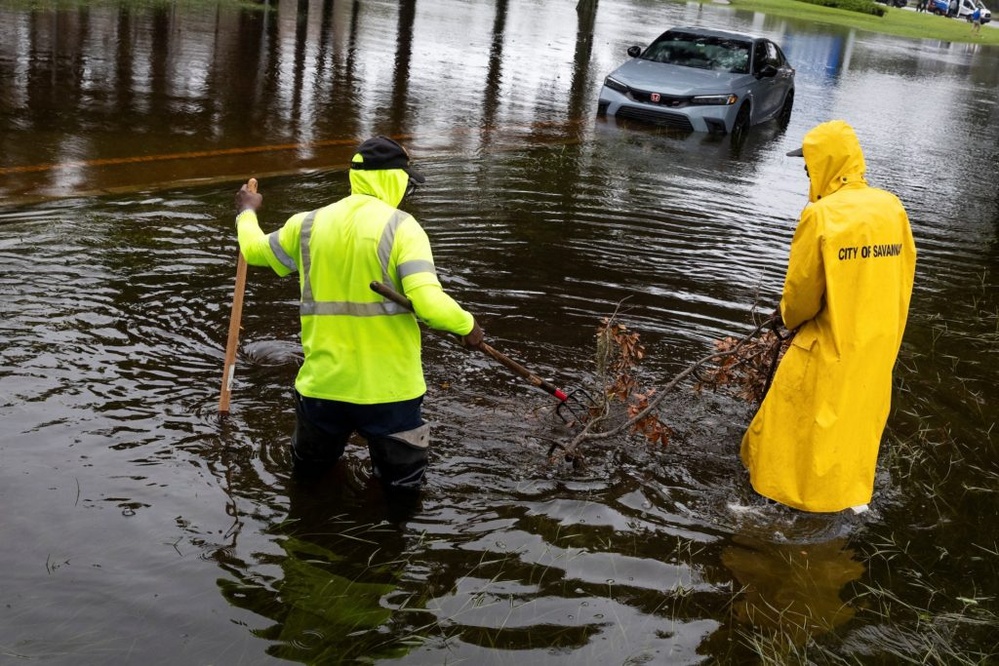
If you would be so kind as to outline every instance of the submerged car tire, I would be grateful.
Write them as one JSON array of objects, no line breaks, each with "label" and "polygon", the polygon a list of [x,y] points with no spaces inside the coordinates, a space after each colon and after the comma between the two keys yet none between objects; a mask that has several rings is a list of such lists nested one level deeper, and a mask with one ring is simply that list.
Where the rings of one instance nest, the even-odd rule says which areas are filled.
[{"label": "submerged car tire", "polygon": [[740,109],[733,124],[731,135],[733,141],[740,142],[744,139],[750,124],[750,106],[746,102]]},{"label": "submerged car tire", "polygon": [[790,90],[786,96],[778,118],[779,125],[781,129],[786,129],[790,121],[793,107],[794,97],[794,91]]}]

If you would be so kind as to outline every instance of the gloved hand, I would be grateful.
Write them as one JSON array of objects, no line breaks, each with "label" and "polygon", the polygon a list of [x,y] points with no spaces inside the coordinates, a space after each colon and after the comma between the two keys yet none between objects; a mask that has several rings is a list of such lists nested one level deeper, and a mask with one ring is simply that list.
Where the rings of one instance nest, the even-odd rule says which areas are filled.
[{"label": "gloved hand", "polygon": [[784,327],[780,306],[778,305],[775,309],[770,318],[770,327],[776,330],[779,327]]},{"label": "gloved hand", "polygon": [[237,215],[247,210],[251,210],[256,212],[262,207],[262,195],[256,192],[256,179],[251,179],[252,185],[249,183],[242,186],[235,196],[235,207]]},{"label": "gloved hand", "polygon": [[484,339],[484,333],[476,321],[475,323],[474,321],[472,330],[467,334],[461,337],[461,342],[465,348],[478,348]]}]

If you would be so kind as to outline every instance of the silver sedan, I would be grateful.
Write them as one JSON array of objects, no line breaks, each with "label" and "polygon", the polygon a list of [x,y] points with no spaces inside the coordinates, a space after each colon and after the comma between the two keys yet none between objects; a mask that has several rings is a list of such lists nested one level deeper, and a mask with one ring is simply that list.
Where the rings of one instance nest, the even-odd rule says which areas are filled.
[{"label": "silver sedan", "polygon": [[628,49],[630,59],[606,77],[599,96],[598,114],[649,122],[683,131],[726,133],[741,137],[749,126],[776,119],[786,126],[793,108],[795,71],[778,45],[769,39],[727,31],[687,27],[668,30],[645,48],[633,46]]}]

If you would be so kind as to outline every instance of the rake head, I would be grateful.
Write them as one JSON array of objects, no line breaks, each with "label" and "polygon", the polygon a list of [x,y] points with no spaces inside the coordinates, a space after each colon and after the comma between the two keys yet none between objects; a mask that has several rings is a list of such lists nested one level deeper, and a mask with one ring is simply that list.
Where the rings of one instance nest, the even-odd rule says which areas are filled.
[{"label": "rake head", "polygon": [[569,391],[566,395],[566,399],[561,402],[556,408],[555,412],[566,425],[572,426],[577,424],[584,423],[589,419],[591,411],[600,406],[588,392],[581,388],[576,388]]}]

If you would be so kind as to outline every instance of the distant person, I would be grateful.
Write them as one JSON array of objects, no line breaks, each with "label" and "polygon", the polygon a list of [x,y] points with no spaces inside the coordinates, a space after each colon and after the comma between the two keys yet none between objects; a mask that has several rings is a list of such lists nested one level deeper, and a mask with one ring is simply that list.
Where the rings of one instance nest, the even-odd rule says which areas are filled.
[{"label": "distant person", "polygon": [[894,194],[867,185],[863,152],[852,127],[840,119],[818,125],[805,135],[801,147],[787,154],[803,157],[809,180],[809,202],[802,211],[791,244],[782,297],[775,315],[795,336],[778,366],[771,386],[742,440],[741,456],[756,492],[780,503],[809,512],[836,512],[850,507],[862,512],[871,500],[879,448],[890,405],[893,369],[905,328],[913,285],[916,251],[905,208]]},{"label": "distant person", "polygon": [[982,23],[981,22],[982,12],[980,6],[977,6],[971,16],[972,28],[972,33],[976,35],[980,33]]},{"label": "distant person", "polygon": [[[351,160],[349,175],[351,193],[335,203],[291,216],[282,227],[265,236],[256,219],[263,197],[244,185],[235,196],[239,247],[249,265],[268,266],[280,276],[297,273],[300,286],[300,324],[304,360],[295,380],[296,427],[291,443],[293,472],[299,480],[314,481],[326,474],[340,459],[352,433],[357,432],[367,441],[373,473],[387,490],[420,488],[428,461],[429,428],[420,415],[426,387],[421,358],[421,332],[416,316],[432,327],[458,335],[466,347],[478,347],[484,335],[474,318],[444,292],[439,282],[427,234],[414,217],[396,207],[424,176],[412,168],[407,150],[389,138],[379,136],[362,142]],[[383,282],[411,299],[416,315],[370,290],[371,281]]]},{"label": "distant person", "polygon": [[953,17],[957,16],[958,12],[958,0],[950,0],[949,7],[947,15],[949,17]]}]

